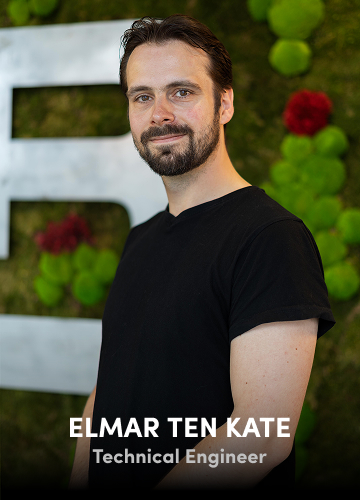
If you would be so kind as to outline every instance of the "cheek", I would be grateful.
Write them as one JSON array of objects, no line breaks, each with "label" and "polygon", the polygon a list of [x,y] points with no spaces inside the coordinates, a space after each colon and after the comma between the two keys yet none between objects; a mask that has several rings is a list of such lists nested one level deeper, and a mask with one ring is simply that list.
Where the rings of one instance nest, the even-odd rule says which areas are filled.
[{"label": "cheek", "polygon": [[141,125],[139,119],[138,119],[130,114],[129,115],[129,119],[130,129],[133,134],[133,135],[138,136],[141,134]]},{"label": "cheek", "polygon": [[198,125],[202,125],[207,121],[209,113],[200,108],[195,107],[190,110],[189,109],[186,115],[189,122],[189,124]]}]

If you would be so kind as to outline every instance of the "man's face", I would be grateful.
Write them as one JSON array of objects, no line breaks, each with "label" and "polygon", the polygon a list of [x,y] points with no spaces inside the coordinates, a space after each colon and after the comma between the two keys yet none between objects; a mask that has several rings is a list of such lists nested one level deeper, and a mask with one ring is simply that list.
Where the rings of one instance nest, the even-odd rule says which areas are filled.
[{"label": "man's face", "polygon": [[134,143],[141,156],[158,175],[165,176],[173,176],[186,173],[204,164],[215,150],[219,142],[220,133],[219,112],[215,110],[213,82],[208,74],[209,59],[206,53],[179,41],[171,41],[162,45],[152,44],[144,44],[137,47],[130,56],[127,66],[127,75],[130,125]]}]

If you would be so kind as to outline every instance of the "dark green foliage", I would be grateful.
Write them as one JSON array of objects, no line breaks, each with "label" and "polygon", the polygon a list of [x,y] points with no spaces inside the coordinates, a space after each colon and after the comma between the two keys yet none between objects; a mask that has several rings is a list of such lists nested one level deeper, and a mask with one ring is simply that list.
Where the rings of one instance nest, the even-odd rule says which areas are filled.
[{"label": "dark green foliage", "polygon": [[105,291],[103,287],[96,277],[92,271],[85,270],[78,273],[75,277],[72,286],[72,290],[73,294],[79,302],[85,305],[90,306],[95,304],[103,298]]},{"label": "dark green foliage", "polygon": [[26,24],[28,22],[30,15],[28,3],[26,0],[11,0],[7,7],[7,12],[13,23],[18,26]]},{"label": "dark green foliage", "polygon": [[57,6],[59,2],[59,0],[29,0],[29,6],[32,13],[36,15],[45,17],[49,15],[54,11]]},{"label": "dark green foliage", "polygon": [[306,467],[308,460],[308,451],[305,444],[307,442],[314,430],[316,422],[316,415],[311,409],[308,403],[304,402],[300,416],[297,428],[295,435],[295,443],[296,465],[296,481],[300,478],[304,471]]},{"label": "dark green foliage", "polygon": [[314,203],[309,211],[306,215],[313,228],[317,230],[328,229],[335,226],[337,220],[341,212],[342,206],[341,202],[339,198],[334,196],[320,196]]},{"label": "dark green foliage", "polygon": [[319,131],[314,137],[314,145],[318,154],[326,156],[340,156],[344,154],[347,150],[349,146],[349,143],[345,133],[342,129],[336,126],[332,125],[328,125],[328,126]]},{"label": "dark green foliage", "polygon": [[358,292],[360,284],[360,278],[357,269],[351,264],[347,262],[340,262],[325,269],[325,280],[330,295],[336,299],[343,301],[348,300],[354,296]]},{"label": "dark green foliage", "polygon": [[46,279],[42,276],[37,276],[34,281],[34,287],[39,298],[43,303],[49,307],[53,307],[59,303],[63,297],[64,293],[62,287],[51,282]]},{"label": "dark green foliage", "polygon": [[280,187],[276,191],[276,200],[285,208],[296,215],[300,217],[309,212],[310,208],[313,204],[314,200],[314,196],[313,192],[309,189],[304,188],[304,186],[298,183],[293,183],[295,184],[284,185]]},{"label": "dark green foliage", "polygon": [[343,241],[348,244],[360,244],[360,208],[348,208],[341,213],[337,221],[337,228],[341,235]]},{"label": "dark green foliage", "polygon": [[347,249],[346,247],[338,235],[327,231],[322,231],[316,235],[315,239],[322,259],[323,267],[326,268],[340,262],[345,257],[347,253]]},{"label": "dark green foliage", "polygon": [[305,39],[309,37],[311,33],[320,23],[323,19],[324,15],[324,6],[322,0],[276,0],[269,9],[268,13],[269,27],[278,37],[290,39]]},{"label": "dark green foliage", "polygon": [[115,276],[116,271],[119,261],[117,254],[113,250],[109,249],[100,250],[96,257],[93,267],[93,272],[96,277],[100,282],[104,284],[108,284],[112,282]]},{"label": "dark green foliage", "polygon": [[316,417],[315,412],[312,411],[309,404],[306,402],[304,402],[300,416],[295,436],[295,444],[304,444],[310,437],[314,430],[316,422]]},{"label": "dark green foliage", "polygon": [[42,252],[40,258],[39,267],[45,278],[55,284],[61,285],[69,283],[72,277],[72,268],[70,254],[64,253],[57,255],[52,254],[47,252]]},{"label": "dark green foliage", "polygon": [[269,61],[272,67],[282,75],[284,76],[291,77],[299,75],[307,71],[309,68],[311,60],[312,52],[308,44],[301,40],[294,40],[278,39],[271,48],[269,54]]},{"label": "dark green foliage", "polygon": [[346,176],[345,167],[342,161],[337,158],[329,158],[313,154],[308,157],[301,165],[301,181],[318,195],[333,195],[339,192],[344,184]]},{"label": "dark green foliage", "polygon": [[75,270],[88,270],[93,268],[98,252],[95,248],[85,243],[80,243],[72,255],[72,264]]},{"label": "dark green foliage", "polygon": [[290,163],[286,161],[279,161],[270,167],[269,174],[271,179],[277,186],[286,185],[296,182],[299,178],[299,173],[295,166]]},{"label": "dark green foliage", "polygon": [[284,138],[280,146],[280,149],[285,159],[289,161],[295,165],[298,165],[302,162],[314,151],[314,147],[312,139],[308,136],[301,136],[293,134],[287,134]]},{"label": "dark green foliage", "polygon": [[256,21],[265,21],[267,20],[268,10],[272,2],[272,0],[247,0],[247,6],[250,14],[252,18]]}]

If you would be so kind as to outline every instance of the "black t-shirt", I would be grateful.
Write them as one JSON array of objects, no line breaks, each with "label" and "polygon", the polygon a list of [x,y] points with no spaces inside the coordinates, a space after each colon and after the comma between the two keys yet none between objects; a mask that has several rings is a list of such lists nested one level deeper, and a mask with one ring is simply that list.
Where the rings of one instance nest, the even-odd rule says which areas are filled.
[{"label": "black t-shirt", "polygon": [[[271,322],[319,318],[318,338],[335,324],[329,303],[320,256],[312,235],[301,220],[286,210],[255,186],[249,186],[185,210],[175,217],[166,209],[145,222],[131,229],[108,297],[103,317],[102,342],[92,426],[93,432],[99,432],[101,418],[105,418],[111,426],[120,416],[123,435],[131,418],[136,418],[142,436],[144,418],[156,418],[159,423],[156,437],[139,437],[132,431],[128,437],[108,436],[91,438],[89,473],[89,487],[118,487],[120,492],[125,488],[154,487],[174,467],[175,463],[140,463],[130,463],[102,462],[104,452],[124,458],[125,453],[163,456],[179,450],[180,459],[202,439],[198,437],[185,437],[183,421],[187,418],[206,418],[209,423],[215,417],[217,427],[223,426],[233,409],[229,372],[230,344],[234,338],[260,324]],[[294,480],[294,447],[289,457],[267,475],[261,484],[290,483]],[[183,418],[178,427],[178,438],[173,437],[169,417]],[[98,464],[94,449],[104,450]]]}]

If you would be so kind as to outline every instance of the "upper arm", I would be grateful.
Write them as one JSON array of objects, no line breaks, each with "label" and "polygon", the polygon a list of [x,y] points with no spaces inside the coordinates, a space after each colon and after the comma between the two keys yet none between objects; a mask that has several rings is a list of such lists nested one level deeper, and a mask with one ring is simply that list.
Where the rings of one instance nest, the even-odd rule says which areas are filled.
[{"label": "upper arm", "polygon": [[230,376],[234,407],[233,415],[252,417],[257,420],[264,417],[275,418],[290,417],[289,425],[291,438],[294,437],[305,395],[312,367],[317,337],[318,318],[302,320],[277,322],[262,324],[237,337],[231,342],[230,361]]}]

